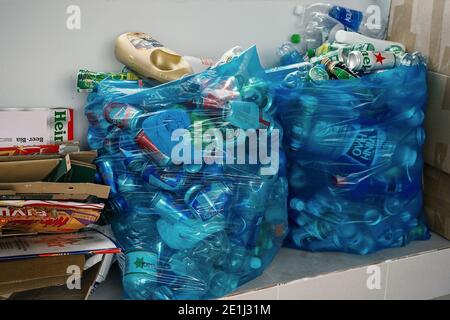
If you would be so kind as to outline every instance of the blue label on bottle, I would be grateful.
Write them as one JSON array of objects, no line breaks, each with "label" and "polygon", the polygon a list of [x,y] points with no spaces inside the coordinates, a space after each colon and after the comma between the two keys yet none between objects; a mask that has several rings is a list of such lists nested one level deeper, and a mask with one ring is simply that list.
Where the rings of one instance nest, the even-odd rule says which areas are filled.
[{"label": "blue label on bottle", "polygon": [[156,254],[150,252],[140,251],[136,251],[134,252],[130,252],[126,254],[125,270],[124,273],[125,275],[135,273],[142,273],[155,276],[156,277],[158,269],[158,258]]},{"label": "blue label on bottle", "polygon": [[360,11],[354,10],[339,6],[333,6],[330,11],[329,14],[331,17],[337,20],[342,23],[345,27],[352,29],[354,31],[358,31],[360,27],[361,23],[363,19],[363,13]]},{"label": "blue label on bottle", "polygon": [[376,130],[367,130],[363,131],[360,131],[356,136],[350,149],[348,150],[347,155],[358,162],[366,166],[371,166],[374,160],[377,150],[378,138],[378,134]]}]

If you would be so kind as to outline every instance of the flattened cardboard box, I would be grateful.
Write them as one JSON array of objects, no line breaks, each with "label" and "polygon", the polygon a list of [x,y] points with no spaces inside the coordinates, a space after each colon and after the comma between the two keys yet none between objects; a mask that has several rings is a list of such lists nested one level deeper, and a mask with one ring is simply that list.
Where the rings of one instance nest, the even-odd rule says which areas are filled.
[{"label": "flattened cardboard box", "polygon": [[432,72],[428,73],[429,100],[427,108],[425,124],[427,136],[425,147],[425,162],[447,173],[450,173],[450,77]]},{"label": "flattened cardboard box", "polygon": [[40,182],[35,182],[33,183],[0,183],[0,195],[25,195],[29,196],[38,195],[48,195],[49,199],[54,200],[85,200],[90,196],[94,196],[101,199],[108,199],[110,188],[107,186],[88,183],[62,183]]},{"label": "flattened cardboard box", "polygon": [[428,57],[428,67],[430,71],[428,75],[429,103],[428,103],[426,119],[427,141],[425,147],[425,162],[450,174],[450,31],[450,1],[446,0],[423,1],[419,0],[392,0],[389,31],[389,39],[403,43],[409,52],[420,51]]},{"label": "flattened cardboard box", "polygon": [[389,39],[395,41],[403,43],[409,52],[420,51],[428,57],[428,67],[431,71],[450,76],[450,1],[446,0],[429,0],[425,1],[421,0],[392,0],[391,5],[389,35]]},{"label": "flattened cardboard box", "polygon": [[[0,299],[86,299],[95,286],[97,277],[104,264],[112,259],[112,254],[120,252],[116,244],[107,236],[97,230],[87,230],[82,232],[67,234],[54,234],[0,238]],[[72,277],[76,271],[72,266],[77,266],[81,272],[80,277],[80,287],[72,289],[65,284],[70,283],[74,284],[75,279]]]},{"label": "flattened cardboard box", "polygon": [[431,230],[450,240],[450,175],[443,172],[430,166],[425,166],[424,175],[424,192],[425,210],[428,224]]},{"label": "flattened cardboard box", "polygon": [[69,275],[67,271],[68,266],[75,265],[83,270],[85,259],[84,255],[69,255],[65,256],[47,257],[0,262],[0,296],[6,296],[14,293],[53,286],[60,286],[65,284]]}]

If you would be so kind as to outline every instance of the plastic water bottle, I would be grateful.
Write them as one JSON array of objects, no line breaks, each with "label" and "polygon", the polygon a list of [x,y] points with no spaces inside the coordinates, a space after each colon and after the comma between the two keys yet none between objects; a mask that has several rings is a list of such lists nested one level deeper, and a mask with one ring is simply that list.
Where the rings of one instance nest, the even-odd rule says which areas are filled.
[{"label": "plastic water bottle", "polygon": [[195,214],[204,221],[206,221],[219,214],[224,214],[228,205],[231,194],[231,190],[224,183],[213,183],[207,186],[199,185],[194,185],[186,192],[184,198],[185,202],[192,211]]},{"label": "plastic water bottle", "polygon": [[199,219],[190,219],[173,223],[169,220],[165,219],[159,219],[156,224],[158,232],[163,241],[171,248],[176,250],[185,249],[191,249],[198,243],[213,234],[224,230],[226,222],[222,215],[218,215],[213,218],[205,222]]},{"label": "plastic water bottle", "polygon": [[157,277],[158,263],[158,258],[156,254],[152,252],[138,251],[133,251],[126,254],[126,262],[123,283],[129,299],[134,299],[147,300],[151,299],[153,290],[157,285],[158,281]]},{"label": "plastic water bottle", "polygon": [[287,88],[292,89],[301,88],[306,82],[307,81],[309,72],[313,66],[312,64],[305,64],[300,66],[299,66],[297,70],[288,74],[284,79],[282,83],[283,86]]},{"label": "plastic water bottle", "polygon": [[344,25],[348,29],[352,31],[360,33],[374,38],[383,39],[386,31],[386,22],[383,21],[380,25],[373,25],[371,22],[371,16],[367,15],[360,11],[339,6],[332,6],[328,14],[335,19]]},{"label": "plastic water bottle", "polygon": [[277,51],[278,57],[279,55],[281,65],[284,66],[290,65],[303,62],[303,58],[299,51],[291,44],[289,43],[284,43]]}]

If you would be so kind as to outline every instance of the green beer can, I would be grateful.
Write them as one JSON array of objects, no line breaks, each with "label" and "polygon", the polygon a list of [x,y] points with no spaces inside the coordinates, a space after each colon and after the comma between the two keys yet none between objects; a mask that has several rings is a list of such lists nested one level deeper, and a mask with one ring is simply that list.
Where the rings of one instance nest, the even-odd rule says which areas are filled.
[{"label": "green beer can", "polygon": [[87,70],[79,70],[77,78],[77,92],[92,92],[94,88],[96,83],[98,83],[103,80],[107,79],[116,80],[139,80],[139,77],[135,74],[131,72],[112,73],[94,72]]}]

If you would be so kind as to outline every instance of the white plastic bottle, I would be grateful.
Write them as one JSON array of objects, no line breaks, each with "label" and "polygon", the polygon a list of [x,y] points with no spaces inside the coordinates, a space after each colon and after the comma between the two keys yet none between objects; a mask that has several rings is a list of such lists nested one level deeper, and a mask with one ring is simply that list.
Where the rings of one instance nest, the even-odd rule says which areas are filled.
[{"label": "white plastic bottle", "polygon": [[336,34],[336,41],[342,43],[353,45],[361,43],[370,43],[374,45],[376,51],[382,51],[386,50],[389,46],[397,46],[401,47],[404,52],[406,47],[402,44],[395,42],[385,40],[381,40],[373,38],[368,37],[358,33],[340,30]]}]

